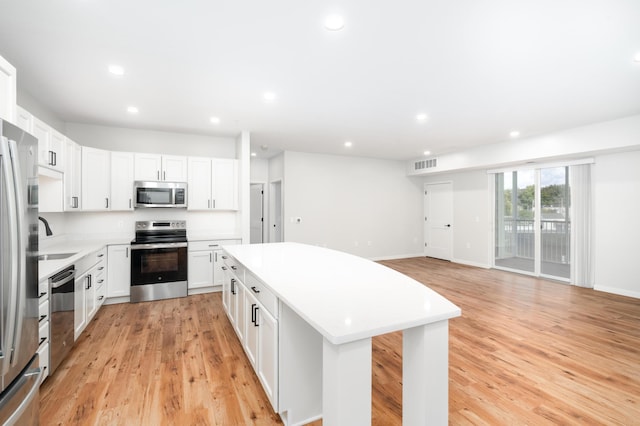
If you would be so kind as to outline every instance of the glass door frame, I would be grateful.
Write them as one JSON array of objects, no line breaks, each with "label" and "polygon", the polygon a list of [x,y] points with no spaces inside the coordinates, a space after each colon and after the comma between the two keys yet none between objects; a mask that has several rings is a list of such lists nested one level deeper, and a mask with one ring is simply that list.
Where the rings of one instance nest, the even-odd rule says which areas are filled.
[{"label": "glass door frame", "polygon": [[[569,268],[570,270],[569,277],[556,276],[542,273],[542,210],[541,195],[542,191],[541,184],[541,170],[545,169],[562,167],[566,168],[565,185],[568,185],[569,179],[568,175],[570,163],[559,163],[554,164],[537,164],[527,167],[523,167],[495,170],[489,170],[489,186],[492,217],[492,238],[491,242],[492,264],[492,268],[549,279],[565,283],[572,283],[573,268]],[[496,222],[497,216],[497,211],[496,176],[499,174],[531,171],[534,170],[534,215],[533,222],[534,232],[534,270],[530,271],[522,269],[511,268],[507,266],[497,265],[496,240],[498,231]],[[571,216],[571,207],[564,212]],[[570,244],[572,244],[573,239],[569,238]],[[513,194],[517,188],[512,188]],[[516,204],[512,209],[518,209]],[[570,189],[565,193],[570,194]],[[571,251],[573,247],[568,248]],[[515,221],[513,226],[516,226]]]}]

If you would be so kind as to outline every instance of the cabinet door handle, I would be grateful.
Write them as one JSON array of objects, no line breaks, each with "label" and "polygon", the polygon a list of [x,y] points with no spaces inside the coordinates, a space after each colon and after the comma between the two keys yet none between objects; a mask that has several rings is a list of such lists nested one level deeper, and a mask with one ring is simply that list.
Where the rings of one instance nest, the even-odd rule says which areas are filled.
[{"label": "cabinet door handle", "polygon": [[166,180],[166,171],[163,171],[163,180]]},{"label": "cabinet door handle", "polygon": [[105,198],[106,204],[106,208],[109,208],[109,198],[107,197]]},{"label": "cabinet door handle", "polygon": [[255,320],[254,325],[257,327],[259,327],[258,320],[258,314],[259,306],[255,305]]},{"label": "cabinet door handle", "polygon": [[98,254],[97,257],[100,258],[104,256],[104,254],[102,253],[100,254]]},{"label": "cabinet door handle", "polygon": [[236,294],[235,289],[235,279],[231,279],[231,292],[234,296]]},{"label": "cabinet door handle", "polygon": [[257,294],[258,293],[260,293],[260,289],[259,291],[255,286],[252,286],[251,288],[253,292]]},{"label": "cabinet door handle", "polygon": [[209,253],[209,260],[211,264],[213,260],[213,259],[212,255],[213,254]]},{"label": "cabinet door handle", "polygon": [[57,164],[57,153],[55,152],[53,152],[53,165],[56,166]]},{"label": "cabinet door handle", "polygon": [[212,201],[212,208],[214,208],[215,210],[216,206],[216,201],[214,198]]},{"label": "cabinet door handle", "polygon": [[42,297],[46,295],[48,293],[46,292],[41,292],[39,295],[39,297]]},{"label": "cabinet door handle", "polygon": [[73,196],[75,197],[72,197],[72,208],[78,208],[79,206],[79,200],[77,196]]},{"label": "cabinet door handle", "polygon": [[160,178],[160,172],[161,171],[157,170],[157,179],[159,182]]},{"label": "cabinet door handle", "polygon": [[100,284],[104,282],[104,279],[99,279],[101,280],[98,280],[99,285]]},{"label": "cabinet door handle", "polygon": [[222,259],[226,260],[228,257],[224,255],[222,255]]},{"label": "cabinet door handle", "polygon": [[132,200],[130,197],[128,204],[129,202],[129,208],[132,208]]},{"label": "cabinet door handle", "polygon": [[221,268],[224,272],[225,270],[226,272],[227,268],[226,266],[222,266]]},{"label": "cabinet door handle", "polygon": [[49,165],[55,165],[54,162],[54,152],[52,151],[48,151],[49,153]]},{"label": "cabinet door handle", "polygon": [[129,247],[126,247],[126,252],[125,257],[127,257],[128,259],[129,255]]},{"label": "cabinet door handle", "polygon": [[252,304],[251,307],[251,320],[255,325],[255,310],[256,304]]},{"label": "cabinet door handle", "polygon": [[218,255],[217,250],[216,252],[214,252],[215,260],[216,264],[218,261]]},{"label": "cabinet door handle", "polygon": [[104,267],[99,267],[98,269],[99,271],[104,270]]},{"label": "cabinet door handle", "polygon": [[47,316],[47,315],[41,315],[39,319],[39,323],[40,322],[48,317]]},{"label": "cabinet door handle", "polygon": [[104,296],[100,296],[98,299],[99,301],[103,300]]},{"label": "cabinet door handle", "polygon": [[40,345],[46,341],[46,337],[42,337],[41,339],[40,337],[39,345]]},{"label": "cabinet door handle", "polygon": [[207,246],[212,247],[217,247],[220,245],[218,244],[210,244]]},{"label": "cabinet door handle", "polygon": [[208,203],[208,208],[211,208],[211,201],[209,198]]},{"label": "cabinet door handle", "polygon": [[237,271],[237,267],[235,266],[231,266],[231,269],[235,271],[236,269]]}]

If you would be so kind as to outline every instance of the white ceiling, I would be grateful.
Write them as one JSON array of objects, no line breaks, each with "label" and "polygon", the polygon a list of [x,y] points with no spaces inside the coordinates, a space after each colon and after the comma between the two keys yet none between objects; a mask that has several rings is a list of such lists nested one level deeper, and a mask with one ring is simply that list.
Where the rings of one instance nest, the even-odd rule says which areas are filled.
[{"label": "white ceiling", "polygon": [[[18,68],[18,85],[64,121],[215,135],[237,135],[242,129],[251,131],[253,149],[268,144],[270,152],[280,149],[399,159],[419,158],[426,149],[436,155],[508,139],[510,130],[519,130],[524,137],[640,113],[640,63],[633,60],[640,51],[640,0],[398,0],[394,1],[348,0],[341,1],[261,0],[2,0],[0,4],[0,54]],[[340,32],[324,30],[322,20],[330,13],[343,13],[347,25]],[[106,71],[109,64],[123,65],[126,75],[117,78]],[[277,99],[269,104],[261,97],[266,90],[276,92]],[[135,117],[125,112],[128,105],[136,105],[140,111]],[[425,124],[416,121],[417,113],[429,114]],[[222,123],[213,126],[209,117],[218,116]],[[343,144],[347,139],[354,143],[348,150]]]}]

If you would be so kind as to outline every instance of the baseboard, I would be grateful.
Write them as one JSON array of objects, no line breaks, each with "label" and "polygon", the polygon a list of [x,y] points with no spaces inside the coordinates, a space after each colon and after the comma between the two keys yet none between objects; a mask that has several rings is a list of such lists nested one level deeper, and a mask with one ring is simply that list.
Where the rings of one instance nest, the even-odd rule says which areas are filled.
[{"label": "baseboard", "polygon": [[596,285],[593,290],[600,291],[615,294],[640,299],[640,292],[636,291],[633,291],[622,289],[612,287],[600,286]]},{"label": "baseboard", "polygon": [[188,294],[189,296],[199,294],[204,294],[209,293],[218,292],[222,291],[222,286],[211,286],[209,287],[205,287],[201,288],[191,289],[188,290]]},{"label": "baseboard", "polygon": [[407,254],[401,255],[387,256],[370,258],[368,259],[374,261],[395,260],[409,258],[420,257],[424,257],[424,253],[417,253],[413,254]]},{"label": "baseboard", "polygon": [[452,259],[451,262],[459,264],[481,268],[486,269],[491,269],[491,265],[478,262],[469,261],[460,259]]}]

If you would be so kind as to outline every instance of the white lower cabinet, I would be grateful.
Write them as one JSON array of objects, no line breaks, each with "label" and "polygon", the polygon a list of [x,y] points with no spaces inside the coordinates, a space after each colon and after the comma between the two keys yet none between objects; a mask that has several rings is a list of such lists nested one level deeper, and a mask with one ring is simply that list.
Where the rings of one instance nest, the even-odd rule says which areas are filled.
[{"label": "white lower cabinet", "polygon": [[47,278],[39,283],[39,343],[37,351],[39,355],[39,365],[43,372],[41,382],[47,378],[49,374],[49,370],[50,360],[49,356],[50,348],[50,318],[49,283]]},{"label": "white lower cabinet", "polygon": [[107,298],[130,297],[130,273],[131,269],[130,248],[130,244],[124,244],[120,245],[108,245],[107,285],[105,290]]},{"label": "white lower cabinet", "polygon": [[189,293],[198,293],[197,289],[208,289],[208,291],[212,291],[214,287],[218,287],[222,286],[225,280],[225,274],[223,268],[223,263],[221,254],[223,245],[228,245],[239,244],[240,240],[197,240],[189,242],[188,265],[188,290],[197,290]]},{"label": "white lower cabinet", "polygon": [[213,251],[211,250],[204,250],[200,251],[188,251],[188,289],[190,290],[198,288],[203,288],[213,286],[214,281],[213,278],[214,274]]},{"label": "white lower cabinet", "polygon": [[[277,316],[277,298],[254,277],[247,272],[226,254],[223,267],[226,274],[226,278],[223,284],[223,306],[245,351],[249,360],[265,391],[274,410],[278,413],[278,385],[279,369],[278,364],[279,326]],[[240,280],[239,276],[243,277],[244,282]]]},{"label": "white lower cabinet", "polygon": [[[77,274],[75,280],[74,291],[74,340],[77,340],[88,324],[95,315],[105,297],[103,291],[106,283],[107,249],[104,248],[86,256],[76,262],[76,268]],[[102,300],[97,299],[102,295]]]},{"label": "white lower cabinet", "polygon": [[[258,305],[255,316],[256,318],[256,323],[254,328],[258,329],[258,344],[257,367],[257,374],[270,401],[274,409],[278,406],[276,397],[278,386],[278,321],[263,308]],[[253,325],[249,323],[248,327]]]}]

